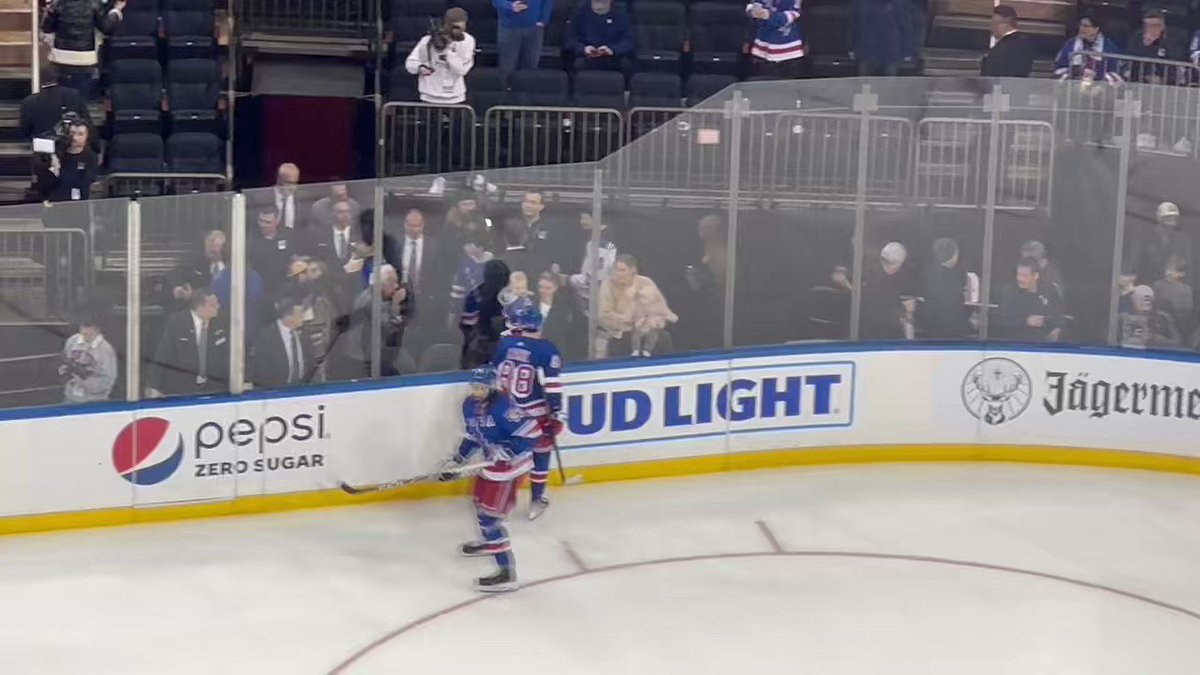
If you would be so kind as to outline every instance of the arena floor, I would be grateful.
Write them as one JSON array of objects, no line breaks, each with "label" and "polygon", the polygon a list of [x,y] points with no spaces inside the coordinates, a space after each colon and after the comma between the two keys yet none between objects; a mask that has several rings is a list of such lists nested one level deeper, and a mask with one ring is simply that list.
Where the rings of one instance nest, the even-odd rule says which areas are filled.
[{"label": "arena floor", "polygon": [[523,589],[510,595],[479,596],[469,582],[490,569],[490,560],[456,558],[455,545],[471,535],[472,514],[465,499],[447,499],[0,539],[0,673],[289,673],[658,673],[947,674],[1192,674],[1200,661],[1200,479],[1143,472],[1023,466],[922,464],[811,468],[559,488],[549,514],[533,524],[519,518],[511,530]]}]

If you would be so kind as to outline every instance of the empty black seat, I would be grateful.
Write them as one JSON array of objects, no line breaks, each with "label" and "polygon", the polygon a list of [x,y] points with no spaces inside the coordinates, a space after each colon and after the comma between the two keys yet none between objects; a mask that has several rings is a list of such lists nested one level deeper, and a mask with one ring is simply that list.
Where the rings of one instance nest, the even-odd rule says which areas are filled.
[{"label": "empty black seat", "polygon": [[672,0],[638,0],[633,7],[633,21],[636,37],[636,53],[639,69],[669,72],[679,72],[680,60],[686,36],[687,14],[685,6],[680,2]]},{"label": "empty black seat", "polygon": [[109,89],[113,110],[114,128],[116,132],[158,130],[160,122],[162,101],[162,69],[158,62],[150,59],[120,59],[113,62],[109,70],[110,81]]},{"label": "empty black seat", "polygon": [[671,73],[637,73],[629,80],[630,95],[629,106],[634,107],[680,107],[683,96],[681,79],[678,75]]},{"label": "empty black seat", "polygon": [[728,75],[702,74],[692,75],[688,80],[684,89],[684,95],[688,106],[694,106],[718,93],[736,82],[736,78]]},{"label": "empty black seat", "polygon": [[159,13],[155,2],[144,3],[130,3],[123,12],[123,20],[118,23],[107,43],[108,54],[113,58],[157,58],[157,40],[159,33]]},{"label": "empty black seat", "polygon": [[220,91],[216,61],[208,59],[177,59],[169,62],[167,73],[167,97],[171,116],[176,125],[185,121],[204,123],[216,120]]},{"label": "empty black seat", "polygon": [[560,107],[569,106],[569,79],[566,73],[560,70],[537,69],[519,71],[514,74],[512,84],[512,92],[514,104],[524,106],[539,106]]},{"label": "empty black seat", "polygon": [[575,77],[573,97],[574,105],[587,108],[600,108],[619,110],[625,110],[625,82],[624,77],[621,73],[606,71],[584,71],[576,73]]},{"label": "empty black seat", "polygon": [[182,132],[172,134],[166,142],[166,159],[168,171],[178,173],[210,173],[223,174],[225,170],[223,155],[224,148],[221,140],[215,134],[199,132]]},{"label": "empty black seat", "polygon": [[496,11],[489,0],[451,0],[449,5],[460,7],[467,11],[469,18],[467,31],[476,39],[476,65],[492,66],[496,61],[497,25]]},{"label": "empty black seat", "polygon": [[747,23],[744,6],[719,2],[706,1],[693,4],[689,12],[689,37],[693,73],[736,74],[741,57],[745,40]]},{"label": "empty black seat", "polygon": [[476,67],[467,76],[468,101],[475,110],[478,119],[482,120],[487,110],[493,107],[508,104],[509,96],[498,68],[486,67]]},{"label": "empty black seat", "polygon": [[168,39],[168,50],[172,58],[180,58],[212,55],[214,48],[214,21],[215,13],[213,0],[164,0],[163,22],[165,33]]},{"label": "empty black seat", "polygon": [[149,133],[116,134],[107,147],[106,158],[109,173],[137,173],[162,172],[164,167],[164,152],[163,141],[160,135]]},{"label": "empty black seat", "polygon": [[814,7],[806,11],[801,18],[804,37],[808,53],[823,56],[841,56],[849,54],[851,50],[850,37],[851,18],[849,5],[829,5]]}]

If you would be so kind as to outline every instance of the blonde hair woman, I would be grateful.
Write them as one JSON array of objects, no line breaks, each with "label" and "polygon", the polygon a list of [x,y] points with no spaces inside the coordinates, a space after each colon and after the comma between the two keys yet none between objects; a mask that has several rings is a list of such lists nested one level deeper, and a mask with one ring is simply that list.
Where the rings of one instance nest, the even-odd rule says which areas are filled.
[{"label": "blonde hair woman", "polygon": [[622,340],[627,333],[630,338],[632,356],[650,356],[656,347],[662,332],[669,325],[678,322],[678,316],[671,310],[657,285],[648,277],[639,275],[636,259],[630,255],[619,255],[616,259],[611,277],[603,282],[600,288],[600,300],[599,331],[596,340],[596,357],[601,358],[608,356],[610,340]]}]

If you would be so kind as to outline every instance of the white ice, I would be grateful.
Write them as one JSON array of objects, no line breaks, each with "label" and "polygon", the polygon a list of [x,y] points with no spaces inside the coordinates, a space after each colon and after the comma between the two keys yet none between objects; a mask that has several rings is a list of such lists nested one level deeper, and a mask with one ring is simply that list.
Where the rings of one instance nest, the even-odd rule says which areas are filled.
[{"label": "white ice", "polygon": [[[524,590],[452,607],[477,598],[469,581],[490,569],[490,561],[457,558],[454,545],[471,536],[472,515],[465,499],[448,499],[0,539],[0,674],[273,673],[302,674],[349,673],[791,673],[820,675],[1177,674],[1200,672],[1200,514],[1200,479],[1140,472],[1022,466],[929,464],[810,468],[558,488],[548,515],[533,524],[518,518],[511,529]],[[451,609],[407,630],[402,627]]]}]

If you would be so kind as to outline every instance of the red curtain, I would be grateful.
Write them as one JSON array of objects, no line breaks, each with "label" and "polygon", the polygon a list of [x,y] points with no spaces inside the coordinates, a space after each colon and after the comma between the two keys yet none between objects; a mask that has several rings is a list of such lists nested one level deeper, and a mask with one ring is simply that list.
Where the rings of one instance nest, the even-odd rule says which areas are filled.
[{"label": "red curtain", "polygon": [[262,126],[264,159],[262,185],[273,185],[278,164],[292,162],[300,166],[302,183],[325,182],[354,175],[355,165],[354,144],[357,100],[344,98],[264,96]]}]

